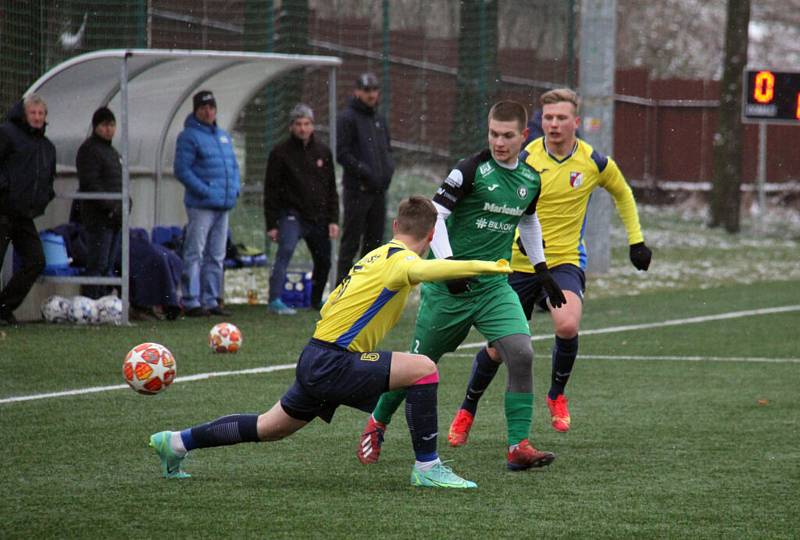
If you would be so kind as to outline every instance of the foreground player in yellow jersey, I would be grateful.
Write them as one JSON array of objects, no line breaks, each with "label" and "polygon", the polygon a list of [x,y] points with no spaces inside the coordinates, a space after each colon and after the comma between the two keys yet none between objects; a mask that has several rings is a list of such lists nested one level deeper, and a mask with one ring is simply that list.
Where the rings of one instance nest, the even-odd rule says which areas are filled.
[{"label": "foreground player in yellow jersey", "polygon": [[436,364],[424,355],[376,350],[380,341],[399,319],[411,288],[421,282],[471,277],[483,274],[507,274],[511,273],[508,261],[487,262],[481,261],[423,260],[433,236],[437,212],[431,201],[423,197],[413,196],[401,202],[393,227],[394,239],[367,254],[353,266],[346,278],[331,294],[321,311],[321,318],[311,339],[302,352],[297,363],[295,382],[278,402],[268,411],[260,415],[250,414],[230,415],[180,431],[164,431],[151,435],[150,444],[160,456],[163,477],[184,478],[190,476],[181,469],[182,461],[190,450],[249,442],[277,441],[291,435],[316,417],[330,423],[338,405],[346,405],[371,413],[382,392],[402,388],[408,389],[406,413],[416,459],[411,475],[411,484],[416,486],[448,488],[476,488],[476,484],[461,478],[439,460],[437,452],[437,397],[438,375]]},{"label": "foreground player in yellow jersey", "polygon": [[[575,135],[580,123],[577,94],[569,89],[555,89],[541,95],[543,136],[531,141],[520,154],[520,158],[540,173],[542,185],[537,208],[537,215],[541,224],[545,259],[551,275],[562,289],[567,301],[559,307],[553,307],[520,242],[515,241],[512,254],[512,274],[508,281],[519,297],[526,315],[530,319],[535,304],[549,310],[555,330],[555,342],[552,353],[551,386],[546,399],[553,428],[560,432],[569,431],[571,420],[564,391],[577,355],[579,326],[581,321],[587,256],[584,240],[587,207],[591,193],[600,186],[611,194],[627,233],[631,262],[639,270],[647,270],[651,260],[651,250],[645,246],[633,193],[614,160],[599,153]],[[448,437],[451,446],[465,445],[477,408],[478,401],[496,373],[501,358],[493,348],[483,348],[476,357],[465,398],[451,425]]]}]

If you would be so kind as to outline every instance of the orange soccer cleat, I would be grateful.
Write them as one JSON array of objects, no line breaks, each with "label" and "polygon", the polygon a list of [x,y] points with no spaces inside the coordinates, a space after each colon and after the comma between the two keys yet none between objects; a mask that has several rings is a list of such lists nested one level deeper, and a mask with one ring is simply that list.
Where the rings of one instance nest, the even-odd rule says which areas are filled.
[{"label": "orange soccer cleat", "polygon": [[529,443],[528,439],[524,439],[512,450],[508,451],[508,456],[507,469],[514,471],[519,471],[531,468],[535,468],[547,466],[555,460],[555,455],[551,452],[543,452],[538,450]]},{"label": "orange soccer cleat", "polygon": [[379,458],[382,444],[384,440],[384,434],[387,428],[386,424],[376,421],[371,414],[360,439],[356,454],[359,461],[364,464],[369,464],[376,463]]},{"label": "orange soccer cleat", "polygon": [[467,442],[468,437],[474,418],[473,414],[464,409],[459,409],[451,424],[448,436],[448,440],[451,446],[455,447],[464,446]]},{"label": "orange soccer cleat", "polygon": [[571,420],[568,408],[568,400],[564,394],[559,394],[555,400],[553,400],[547,397],[546,402],[551,414],[551,423],[553,428],[557,431],[562,433],[569,431]]}]

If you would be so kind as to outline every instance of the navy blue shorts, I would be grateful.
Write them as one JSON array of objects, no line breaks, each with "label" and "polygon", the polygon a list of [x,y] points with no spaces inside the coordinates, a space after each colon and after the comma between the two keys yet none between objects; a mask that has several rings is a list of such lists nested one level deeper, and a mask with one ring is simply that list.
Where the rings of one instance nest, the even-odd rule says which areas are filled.
[{"label": "navy blue shorts", "polygon": [[317,416],[329,424],[338,405],[346,405],[367,412],[372,412],[382,393],[388,391],[392,352],[388,351],[368,352],[352,352],[333,344],[318,340],[312,339],[302,352],[297,364],[295,381],[280,400],[282,407],[289,416],[304,421],[311,421]]},{"label": "navy blue shorts", "polygon": [[[523,309],[528,320],[530,320],[535,305],[539,305],[544,311],[549,311],[546,301],[547,297],[546,293],[541,285],[539,278],[535,273],[519,272],[513,272],[509,277],[509,283],[519,297]],[[585,272],[580,268],[571,264],[563,264],[550,269],[551,274],[562,290],[567,290],[574,293],[583,300],[585,289]]]}]

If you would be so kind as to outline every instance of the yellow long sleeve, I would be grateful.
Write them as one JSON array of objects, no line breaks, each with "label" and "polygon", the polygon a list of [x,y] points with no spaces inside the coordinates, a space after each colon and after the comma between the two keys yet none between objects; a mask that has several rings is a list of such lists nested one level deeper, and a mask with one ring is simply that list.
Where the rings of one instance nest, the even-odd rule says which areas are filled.
[{"label": "yellow long sleeve", "polygon": [[636,203],[631,189],[615,162],[609,157],[607,167],[601,174],[601,180],[600,185],[606,189],[611,195],[613,199],[621,220],[626,230],[628,238],[628,244],[634,244],[644,241],[639,220]]},{"label": "yellow long sleeve", "polygon": [[477,276],[483,274],[511,274],[511,269],[507,260],[501,259],[494,262],[474,260],[463,261],[446,259],[420,259],[413,262],[408,269],[408,279],[411,284],[430,281],[437,281]]}]

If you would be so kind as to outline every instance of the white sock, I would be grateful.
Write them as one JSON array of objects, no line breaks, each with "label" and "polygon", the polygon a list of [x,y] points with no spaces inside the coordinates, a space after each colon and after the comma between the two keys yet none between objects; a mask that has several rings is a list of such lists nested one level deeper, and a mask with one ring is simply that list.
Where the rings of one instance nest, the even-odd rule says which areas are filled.
[{"label": "white sock", "polygon": [[180,455],[185,455],[187,452],[182,440],[181,434],[178,430],[174,432],[171,432],[170,445],[171,449],[175,454]]},{"label": "white sock", "polygon": [[509,446],[509,452],[513,452],[515,450],[519,447],[519,443]]},{"label": "white sock", "polygon": [[419,471],[424,472],[429,470],[433,468],[437,464],[441,463],[441,460],[437,457],[435,460],[423,462],[415,461],[415,468]]}]

